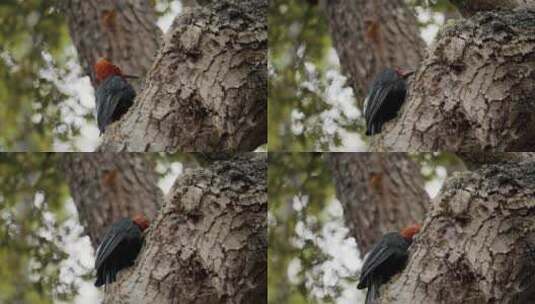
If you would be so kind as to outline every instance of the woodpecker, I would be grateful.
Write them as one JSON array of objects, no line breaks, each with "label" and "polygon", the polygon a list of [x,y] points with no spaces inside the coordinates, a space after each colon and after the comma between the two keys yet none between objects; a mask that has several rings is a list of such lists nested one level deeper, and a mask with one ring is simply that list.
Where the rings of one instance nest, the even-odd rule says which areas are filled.
[{"label": "woodpecker", "polygon": [[374,79],[364,103],[364,113],[367,128],[366,135],[369,136],[377,134],[381,132],[383,123],[395,118],[405,99],[407,86],[406,82],[406,78],[414,72],[405,71],[400,69],[386,69]]},{"label": "woodpecker", "polygon": [[105,59],[99,59],[94,66],[95,74],[95,79],[97,86],[95,94],[96,104],[96,117],[101,136],[105,131],[106,127],[110,124],[120,119],[128,110],[132,105],[135,98],[136,94],[132,86],[126,81],[126,77],[118,67]]},{"label": "woodpecker", "polygon": [[381,285],[387,282],[396,274],[402,271],[405,266],[408,259],[408,248],[412,242],[413,236],[419,232],[421,227],[418,223],[402,229],[400,233],[396,232],[392,232],[385,234],[381,240],[375,244],[366,258],[362,268],[359,282],[357,288],[359,289],[368,288],[365,303],[372,304],[378,296],[378,291]]},{"label": "woodpecker", "polygon": [[149,227],[149,222],[143,215],[139,214],[132,219],[124,218],[112,224],[104,237],[97,250],[95,266],[98,275],[94,286],[99,287],[105,284],[110,284],[116,280],[116,275],[120,270],[133,265],[138,254],[142,246],[142,233]]}]

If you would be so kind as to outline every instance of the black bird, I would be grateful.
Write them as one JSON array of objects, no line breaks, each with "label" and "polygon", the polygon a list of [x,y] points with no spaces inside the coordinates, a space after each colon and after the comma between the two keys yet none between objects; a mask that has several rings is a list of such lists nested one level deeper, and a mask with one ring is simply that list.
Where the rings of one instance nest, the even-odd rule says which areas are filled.
[{"label": "black bird", "polygon": [[148,220],[142,215],[137,215],[132,219],[124,218],[114,223],[107,232],[97,250],[95,265],[97,272],[97,279],[95,283],[96,288],[106,284],[110,284],[116,280],[116,275],[119,270],[134,265],[137,256],[142,246],[142,233],[149,225]]},{"label": "black bird", "polygon": [[408,248],[412,242],[413,236],[419,232],[420,228],[420,224],[414,224],[403,229],[400,233],[396,232],[392,232],[385,234],[383,238],[372,248],[363,265],[359,282],[357,288],[360,289],[368,288],[365,303],[372,304],[378,296],[378,291],[381,285],[385,283],[396,274],[402,271],[405,266],[408,259]]},{"label": "black bird", "polygon": [[396,69],[384,69],[374,80],[364,103],[364,113],[367,128],[366,135],[368,136],[377,134],[381,132],[383,123],[395,118],[405,99],[407,86],[406,82],[406,78],[413,73]]},{"label": "black bird", "polygon": [[129,109],[133,104],[136,94],[132,86],[126,80],[126,78],[135,78],[135,77],[124,75],[120,69],[105,59],[99,59],[95,65],[95,79],[97,86],[95,93],[96,113],[96,118],[101,136],[105,131],[106,127],[110,124],[120,119],[123,115],[127,113]]}]

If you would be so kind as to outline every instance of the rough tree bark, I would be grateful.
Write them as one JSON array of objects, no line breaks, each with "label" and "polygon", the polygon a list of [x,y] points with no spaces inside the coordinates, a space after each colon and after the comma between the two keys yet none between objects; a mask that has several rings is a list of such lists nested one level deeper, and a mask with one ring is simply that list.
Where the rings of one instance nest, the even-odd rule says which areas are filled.
[{"label": "rough tree bark", "polygon": [[462,159],[466,166],[470,170],[474,170],[479,168],[485,165],[492,164],[507,162],[518,162],[530,160],[535,160],[535,152],[498,152],[494,153],[484,152],[460,152],[455,154]]},{"label": "rough tree bark", "polygon": [[471,16],[480,11],[502,10],[520,8],[520,9],[529,8],[535,8],[535,0],[450,0],[451,3],[458,7],[459,11],[462,15],[466,17]]},{"label": "rough tree bark", "polygon": [[143,85],[137,85],[138,96],[132,108],[120,121],[108,127],[99,151],[248,151],[253,150],[267,141],[267,16],[267,0],[231,0],[215,1],[202,7],[197,6],[184,8],[183,13],[176,18],[171,28],[162,41],[158,55],[154,58],[160,37],[160,31],[156,28],[153,10],[146,1],[107,1],[93,0],[88,1],[68,0],[65,11],[69,17],[70,32],[86,72],[98,56],[109,57],[128,73],[146,78]]},{"label": "rough tree bark", "polygon": [[418,70],[410,86],[408,99],[398,119],[386,125],[381,134],[373,138],[371,146],[375,150],[402,151],[531,151],[535,150],[535,134],[531,131],[535,126],[535,88],[532,83],[535,76],[535,11],[524,10],[480,13],[471,18],[458,20],[455,24],[446,26],[431,49],[428,57]]},{"label": "rough tree bark", "polygon": [[402,274],[383,289],[380,303],[475,303],[479,304],[492,303],[532,303],[535,296],[535,161],[504,163],[486,166],[476,171],[457,173],[447,180],[440,195],[434,200],[432,210],[426,220],[422,231],[417,237],[410,250],[411,254],[409,264]]},{"label": "rough tree bark", "polygon": [[420,35],[415,15],[403,0],[382,0],[378,1],[358,0],[332,0],[325,4],[332,39],[341,63],[343,73],[351,78],[350,82],[358,100],[358,104],[362,108],[363,97],[367,92],[367,88],[376,75],[387,67],[415,68],[424,57],[425,44]]},{"label": "rough tree bark", "polygon": [[163,45],[147,78],[145,90],[141,93],[134,106],[120,123],[114,125],[106,135],[101,149],[119,151],[125,150],[162,151],[251,151],[267,141],[267,31],[267,0],[233,1],[225,0],[203,7],[192,7],[176,18],[170,31],[165,36]]},{"label": "rough tree bark", "polygon": [[215,162],[208,168],[192,170],[179,177],[169,194],[165,198],[163,207],[156,220],[152,224],[145,238],[145,246],[134,267],[119,273],[118,281],[106,295],[104,303],[203,303],[267,303],[267,235],[266,231],[267,197],[267,163],[265,154],[252,155],[245,155],[230,161]]},{"label": "rough tree bark", "polygon": [[422,223],[429,204],[429,198],[424,189],[424,181],[420,171],[420,167],[405,153],[332,153],[327,156],[333,176],[337,197],[343,205],[346,224],[350,230],[351,234],[356,240],[362,257],[381,236],[385,233],[399,230],[406,225],[416,223]]},{"label": "rough tree bark", "polygon": [[131,217],[137,213],[142,213],[151,220],[155,219],[163,195],[157,185],[158,179],[152,163],[143,154],[124,153],[120,154],[110,153],[65,153],[62,159],[62,167],[65,172],[70,191],[79,214],[79,219],[89,236],[95,250],[109,225],[122,217]]}]

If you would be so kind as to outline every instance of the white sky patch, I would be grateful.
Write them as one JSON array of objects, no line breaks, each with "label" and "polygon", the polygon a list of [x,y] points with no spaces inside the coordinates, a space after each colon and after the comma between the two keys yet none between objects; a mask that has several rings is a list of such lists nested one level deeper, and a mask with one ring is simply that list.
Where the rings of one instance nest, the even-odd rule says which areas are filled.
[{"label": "white sky patch", "polygon": [[[172,24],[173,21],[177,15],[181,13],[182,9],[182,5],[180,1],[174,1],[171,3],[171,7],[170,12],[160,17],[157,22],[158,28],[159,26],[163,33],[166,33]],[[159,11],[163,10],[166,7],[160,2],[158,2],[156,6],[156,10]]]},{"label": "white sky patch", "polygon": [[417,14],[417,18],[418,18],[420,22],[427,22],[432,21],[437,24],[432,24],[427,26],[421,30],[421,35],[427,45],[431,44],[438,33],[441,27],[444,23],[445,19],[444,14],[440,13],[436,13],[429,10],[422,9],[421,7],[417,7],[416,10]]},{"label": "white sky patch", "polygon": [[445,167],[437,167],[436,170],[436,178],[430,181],[425,184],[425,189],[431,199],[435,198],[436,196],[439,192],[447,176],[447,171]]},{"label": "white sky patch", "polygon": [[[184,168],[182,163],[178,162],[175,162],[171,164],[169,173],[159,181],[158,185],[162,191],[164,195],[167,194],[173,185],[176,179],[179,175],[183,174]],[[159,164],[157,170],[162,169],[164,168]]]},{"label": "white sky patch", "polygon": [[79,278],[83,274],[87,271],[85,270],[94,268],[94,251],[88,236],[84,233],[84,229],[79,223],[78,213],[73,201],[70,198],[65,204],[65,209],[70,218],[64,224],[71,228],[70,233],[64,236],[64,240],[62,247],[69,256],[61,265],[61,278],[69,282],[74,281],[79,287],[79,294],[74,298],[74,303],[79,304],[85,304],[100,303],[103,298],[103,294],[99,289],[95,287],[92,281],[87,282]]},{"label": "white sky patch", "polygon": [[294,284],[298,284],[300,281],[299,274],[302,270],[302,267],[301,262],[298,258],[294,258],[288,263],[287,274],[288,278],[290,282]]},{"label": "white sky patch", "polygon": [[290,116],[291,120],[291,127],[292,133],[297,134],[302,134],[304,130],[304,126],[303,119],[305,118],[305,114],[295,107],[291,112]]},{"label": "white sky patch", "polygon": [[[99,131],[95,123],[88,123],[82,116],[89,113],[93,114],[95,107],[94,91],[88,76],[80,77],[83,72],[74,55],[71,60],[67,63],[70,72],[66,77],[65,82],[56,84],[60,90],[70,96],[64,103],[64,107],[62,107],[62,117],[64,121],[69,124],[74,124],[80,127],[80,135],[72,139],[74,142],[63,142],[59,139],[55,139],[53,149],[58,152],[66,152],[74,150],[83,151],[94,151],[100,142]],[[75,54],[75,48],[70,46],[66,52]]]}]

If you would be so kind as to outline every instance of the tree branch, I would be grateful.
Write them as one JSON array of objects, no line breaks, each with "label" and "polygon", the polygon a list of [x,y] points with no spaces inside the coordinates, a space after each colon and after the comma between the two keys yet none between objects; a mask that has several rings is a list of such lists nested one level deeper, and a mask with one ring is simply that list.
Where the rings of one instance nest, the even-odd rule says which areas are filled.
[{"label": "tree branch", "polygon": [[400,153],[330,153],[327,158],[333,174],[337,197],[343,205],[345,219],[352,235],[356,240],[362,256],[369,250],[371,246],[387,232],[397,231],[409,224],[422,222],[429,204],[429,198],[424,189],[424,181],[421,175],[419,166],[406,154]]},{"label": "tree branch", "polygon": [[408,99],[401,111],[399,118],[387,124],[380,135],[373,137],[371,144],[372,150],[387,151],[434,151],[438,150],[459,151],[535,151],[535,133],[531,131],[535,126],[535,88],[532,83],[535,73],[535,11],[502,11],[481,13],[468,20],[461,20],[445,27],[411,82]]},{"label": "tree branch", "polygon": [[402,274],[384,289],[380,303],[519,303],[529,303],[535,296],[535,282],[532,277],[535,269],[535,161],[521,163],[515,162],[487,166],[473,172],[458,173],[448,179],[441,193],[434,202],[432,213],[427,217],[423,229],[412,246],[409,264]]}]

